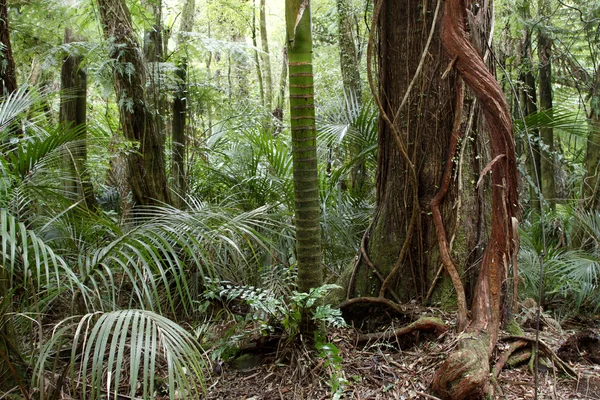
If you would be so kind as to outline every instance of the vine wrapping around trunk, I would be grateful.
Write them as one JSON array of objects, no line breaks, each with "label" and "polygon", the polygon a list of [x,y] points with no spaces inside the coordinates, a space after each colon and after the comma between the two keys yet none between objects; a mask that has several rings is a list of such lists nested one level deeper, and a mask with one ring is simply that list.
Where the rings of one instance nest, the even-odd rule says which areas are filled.
[{"label": "vine wrapping around trunk", "polygon": [[503,283],[514,245],[512,223],[518,209],[516,188],[517,176],[515,147],[512,135],[512,123],[508,107],[503,92],[481,57],[467,38],[466,26],[467,16],[467,7],[472,3],[459,0],[446,0],[441,30],[442,43],[450,59],[456,58],[455,68],[482,105],[490,136],[491,157],[498,160],[492,165],[492,226],[490,238],[484,253],[472,308],[472,320],[468,328],[468,334],[462,339],[457,351],[451,355],[437,373],[433,383],[434,390],[449,399],[462,399],[481,396],[487,392],[489,376],[489,357],[496,344],[501,320],[501,307],[503,299]]}]

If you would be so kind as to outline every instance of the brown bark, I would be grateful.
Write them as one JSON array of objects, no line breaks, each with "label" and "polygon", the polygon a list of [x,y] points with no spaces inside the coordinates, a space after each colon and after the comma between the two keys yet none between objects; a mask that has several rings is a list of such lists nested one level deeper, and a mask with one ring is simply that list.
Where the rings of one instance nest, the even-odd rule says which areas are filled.
[{"label": "brown bark", "polygon": [[[78,198],[82,198],[86,207],[92,210],[96,208],[96,203],[87,168],[86,126],[87,108],[87,76],[81,65],[83,60],[82,56],[70,54],[64,57],[61,69],[61,99],[59,117],[59,122],[66,127],[81,130],[82,143],[77,145],[70,154],[72,156],[66,161],[71,165],[74,181],[71,190]],[[64,43],[70,43],[79,40],[67,27],[65,33]]]},{"label": "brown bark", "polygon": [[127,155],[128,179],[135,204],[139,206],[170,203],[170,194],[167,185],[163,142],[153,113],[149,106],[146,90],[147,77],[145,61],[132,26],[128,8],[123,0],[98,0],[99,9],[105,37],[110,43],[109,55],[115,62],[115,72],[114,77],[116,96],[119,103],[121,124],[124,136],[137,144],[136,151]]},{"label": "brown bark", "polygon": [[12,53],[12,49],[10,39],[10,32],[8,14],[8,0],[0,0],[0,41],[2,44],[2,49],[0,52],[0,81],[0,96],[6,96],[17,90],[17,83],[15,62]]},{"label": "brown bark", "polygon": [[[433,217],[427,211],[436,194],[450,152],[448,148],[453,132],[456,107],[456,76],[452,71],[447,77],[443,77],[447,64],[443,54],[439,34],[440,2],[428,0],[426,18],[415,1],[382,1],[375,4],[374,25],[379,39],[371,39],[369,45],[368,66],[370,84],[373,67],[371,61],[376,41],[378,45],[378,89],[373,88],[381,114],[378,139],[377,204],[371,227],[366,232],[356,266],[347,286],[347,297],[370,296],[375,294],[391,296],[400,302],[424,298],[442,261]],[[438,204],[448,242],[455,234],[460,236],[461,250],[450,254],[466,264],[470,248],[476,247],[480,228],[478,206],[480,200],[473,190],[459,192],[455,179],[442,202]],[[465,174],[458,179],[469,183],[470,174],[478,170],[477,150],[480,140],[473,135],[474,142],[467,142],[461,157]],[[446,275],[439,286],[440,290],[434,297],[437,301],[456,301],[441,297],[451,292],[452,284]],[[471,98],[465,105],[464,119],[460,118],[460,132],[468,130],[473,104]],[[470,212],[458,220],[455,207],[461,195]],[[456,275],[460,279],[461,270]]]},{"label": "brown bark", "polygon": [[516,185],[517,179],[516,158],[512,132],[512,124],[508,106],[500,87],[475,49],[467,39],[466,25],[467,9],[461,0],[450,0],[446,2],[442,28],[442,36],[444,47],[450,57],[456,59],[455,67],[482,105],[490,136],[490,150],[495,162],[490,167],[492,174],[492,228],[489,240],[484,253],[472,307],[472,321],[468,328],[469,334],[462,338],[456,352],[452,353],[437,373],[434,380],[434,390],[445,398],[454,399],[479,398],[487,392],[489,376],[489,359],[498,339],[504,296],[503,285],[514,246],[511,223],[518,210]]}]

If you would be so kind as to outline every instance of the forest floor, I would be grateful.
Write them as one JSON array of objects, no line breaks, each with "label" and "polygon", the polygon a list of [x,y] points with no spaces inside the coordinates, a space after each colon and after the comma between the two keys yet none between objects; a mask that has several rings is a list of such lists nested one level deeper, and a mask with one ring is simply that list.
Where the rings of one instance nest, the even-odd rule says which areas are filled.
[{"label": "forest floor", "polygon": [[[248,353],[232,362],[214,365],[213,372],[206,382],[208,399],[217,400],[241,399],[248,400],[289,399],[307,400],[318,399],[437,399],[431,392],[431,384],[434,373],[442,364],[446,356],[457,344],[456,329],[451,329],[439,336],[428,333],[413,333],[390,340],[376,340],[363,344],[358,344],[357,338],[361,331],[353,327],[328,331],[327,343],[331,344],[328,358],[323,351],[315,351],[315,344],[305,345],[296,343],[280,344],[275,349],[265,345],[261,350]],[[570,377],[562,371],[540,363],[537,386],[539,399],[600,399],[600,364],[600,339],[595,348],[576,348],[575,361],[566,364],[578,373],[578,378]],[[535,399],[535,380],[527,362],[512,368],[505,367],[498,376],[493,399]],[[590,332],[600,338],[600,317],[596,316],[585,321],[581,320],[560,325],[546,322],[553,319],[547,317],[539,336],[540,340],[555,352],[576,332]],[[449,326],[453,326],[455,316],[430,309]],[[495,355],[494,363],[510,342],[501,340]],[[526,328],[523,336],[535,338],[535,330]],[[522,313],[520,322],[527,324],[527,316]],[[509,333],[503,332],[500,337],[509,337]],[[332,382],[339,382],[336,390]]]}]

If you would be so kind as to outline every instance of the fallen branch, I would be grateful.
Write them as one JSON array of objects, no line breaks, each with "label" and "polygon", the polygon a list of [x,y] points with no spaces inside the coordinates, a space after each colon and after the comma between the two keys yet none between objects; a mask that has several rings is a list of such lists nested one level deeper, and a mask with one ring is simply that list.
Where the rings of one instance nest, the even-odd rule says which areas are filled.
[{"label": "fallen branch", "polygon": [[[550,346],[541,340],[538,340],[538,349],[542,352],[546,354],[554,363],[562,368],[564,372],[574,378],[578,378],[579,374],[571,367],[558,356],[550,347]],[[508,336],[500,339],[503,341],[515,340],[522,341],[526,341],[533,345],[536,341],[535,338],[531,338],[523,336]]]},{"label": "fallen branch", "polygon": [[394,339],[400,336],[408,334],[417,331],[432,331],[439,335],[447,331],[448,327],[439,319],[428,317],[423,317],[418,320],[404,327],[393,330],[388,330],[381,332],[362,334],[358,335],[357,342],[360,343],[377,340],[381,340]]}]

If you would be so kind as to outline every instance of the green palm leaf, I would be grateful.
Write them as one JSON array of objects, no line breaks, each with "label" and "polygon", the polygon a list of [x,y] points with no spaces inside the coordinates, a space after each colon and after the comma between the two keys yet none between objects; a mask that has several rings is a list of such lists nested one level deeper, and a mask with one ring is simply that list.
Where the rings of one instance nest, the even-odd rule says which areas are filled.
[{"label": "green palm leaf", "polygon": [[169,319],[149,311],[141,310],[121,310],[105,313],[91,313],[77,318],[73,317],[60,323],[49,341],[43,347],[34,375],[38,385],[42,384],[45,365],[55,362],[60,350],[65,343],[71,343],[69,360],[71,381],[81,383],[79,390],[83,399],[98,399],[107,391],[115,397],[121,393],[121,388],[125,386],[129,396],[134,397],[139,394],[145,399],[154,397],[155,390],[159,389],[158,381],[160,372],[166,371],[169,398],[201,398],[203,391],[205,360],[197,342],[185,329]]}]

